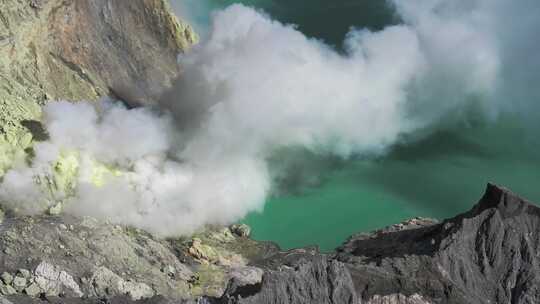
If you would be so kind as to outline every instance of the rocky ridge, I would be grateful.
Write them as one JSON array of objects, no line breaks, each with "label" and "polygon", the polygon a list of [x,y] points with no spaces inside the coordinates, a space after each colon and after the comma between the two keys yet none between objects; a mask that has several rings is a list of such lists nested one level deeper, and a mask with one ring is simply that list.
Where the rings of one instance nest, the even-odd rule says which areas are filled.
[{"label": "rocky ridge", "polygon": [[265,256],[278,249],[273,244],[256,242],[241,234],[233,233],[230,228],[209,228],[189,238],[169,240],[159,239],[141,230],[98,221],[91,218],[82,219],[66,216],[39,216],[35,217],[8,217],[0,226],[0,269],[1,275],[0,293],[6,296],[17,295],[27,295],[32,297],[63,298],[109,298],[117,296],[126,296],[132,300],[146,299],[158,295],[172,299],[191,299],[201,296],[220,296],[224,293],[228,279],[238,277],[253,270],[248,265],[253,259]]},{"label": "rocky ridge", "polygon": [[326,255],[314,251],[304,250],[281,253],[265,261],[266,270],[260,285],[250,293],[227,294],[217,303],[395,303],[399,304],[446,303],[540,303],[540,295],[538,290],[540,274],[539,263],[539,242],[540,208],[505,189],[490,184],[480,202],[470,211],[439,223],[429,220],[417,219],[378,231],[353,236],[333,253]]},{"label": "rocky ridge", "polygon": [[353,235],[333,253],[320,253],[316,247],[282,251],[274,244],[252,240],[244,233],[248,227],[209,228],[189,238],[160,240],[143,231],[87,219],[45,216],[41,217],[7,218],[0,227],[0,269],[6,271],[1,275],[0,292],[13,303],[24,300],[30,303],[56,303],[69,300],[73,303],[93,303],[105,299],[111,303],[131,303],[141,299],[148,303],[204,303],[211,304],[280,303],[415,304],[438,303],[540,303],[539,280],[540,208],[503,188],[488,184],[485,195],[470,211],[439,223],[434,220],[417,218],[373,232]]}]

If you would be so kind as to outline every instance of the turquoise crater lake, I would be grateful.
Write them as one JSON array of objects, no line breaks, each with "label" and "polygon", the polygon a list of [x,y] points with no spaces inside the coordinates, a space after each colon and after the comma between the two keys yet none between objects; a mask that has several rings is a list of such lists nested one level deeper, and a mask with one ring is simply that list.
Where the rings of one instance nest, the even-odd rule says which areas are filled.
[{"label": "turquoise crater lake", "polygon": [[[493,182],[510,188],[514,191],[534,201],[540,201],[540,146],[532,127],[522,123],[518,117],[505,116],[492,123],[485,123],[454,125],[415,142],[395,147],[385,156],[375,159],[352,159],[330,170],[325,170],[322,182],[315,187],[305,187],[300,191],[273,196],[267,203],[263,213],[250,215],[243,221],[253,227],[253,237],[260,240],[271,240],[286,248],[298,247],[308,245],[318,245],[324,250],[332,250],[353,233],[372,230],[416,216],[431,217],[440,219],[453,216],[470,208],[481,196],[487,182]],[[297,24],[300,31],[311,37],[315,37],[339,48],[341,42],[351,26],[376,30],[397,22],[394,12],[383,1],[367,0],[324,0],[226,1],[212,0],[200,11],[199,22],[203,23],[207,20],[209,11],[237,2],[264,9],[273,17],[283,22]]]}]

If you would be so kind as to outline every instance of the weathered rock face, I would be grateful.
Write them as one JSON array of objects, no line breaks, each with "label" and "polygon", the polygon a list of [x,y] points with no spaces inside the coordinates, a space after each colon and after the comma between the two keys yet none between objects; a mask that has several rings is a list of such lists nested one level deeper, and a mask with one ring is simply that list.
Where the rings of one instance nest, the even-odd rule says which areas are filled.
[{"label": "weathered rock face", "polygon": [[161,93],[178,74],[177,54],[183,52],[197,39],[189,25],[178,21],[170,11],[166,0],[103,0],[81,1],[45,0],[0,0],[0,176],[13,159],[24,156],[23,150],[31,145],[32,135],[39,137],[39,126],[32,122],[40,117],[40,105],[50,100],[64,99],[71,100],[94,100],[105,95],[116,95],[128,102],[145,103]]},{"label": "weathered rock face", "polygon": [[[179,22],[169,9],[168,4],[165,0],[140,0],[136,1],[122,0],[95,0],[93,1],[65,1],[57,3],[50,11],[47,22],[53,26],[49,27],[46,43],[50,46],[50,56],[46,58],[50,73],[61,72],[57,75],[60,79],[65,74],[61,69],[69,68],[80,77],[80,83],[90,89],[95,89],[98,96],[110,93],[130,94],[128,101],[149,102],[160,94],[178,74],[177,55],[188,48],[197,39],[189,26]],[[60,88],[60,94],[69,96],[70,90],[61,92],[67,88],[51,87],[52,92]],[[72,96],[76,100],[81,96]]]},{"label": "weathered rock face", "polygon": [[[539,241],[540,209],[505,189],[489,185],[484,196],[476,206],[469,212],[439,224],[417,229],[387,234],[373,239],[367,238],[353,238],[342,247],[336,258],[350,265],[351,273],[361,278],[357,283],[359,290],[366,295],[399,293],[412,294],[418,293],[436,303],[540,303],[540,294],[537,288],[540,276],[540,269],[538,263]],[[368,271],[373,274],[369,277],[361,274]]]},{"label": "weathered rock face", "polygon": [[[209,228],[191,238],[168,240],[159,239],[143,231],[102,222],[93,219],[55,216],[13,217],[8,216],[0,226],[0,295],[17,297],[23,295],[53,299],[60,297],[76,300],[124,297],[135,301],[159,296],[176,301],[191,299],[205,295],[218,297],[223,294],[231,278],[241,286],[260,279],[263,271],[259,268],[246,266],[257,258],[276,253],[278,249],[273,244],[257,242],[234,234],[227,228]],[[207,251],[212,251],[211,260]]]},{"label": "weathered rock face", "polygon": [[159,240],[144,232],[92,220],[50,216],[16,218],[8,217],[0,226],[0,272],[0,292],[10,299],[19,299],[24,294],[34,297],[32,301],[40,303],[36,296],[44,294],[49,302],[61,296],[75,303],[94,303],[92,299],[107,298],[113,303],[129,303],[138,299],[147,299],[147,303],[173,303],[242,304],[246,303],[411,304],[444,303],[540,303],[539,283],[540,209],[505,189],[489,185],[485,195],[471,211],[440,223],[429,219],[415,219],[377,231],[353,236],[332,254],[322,254],[314,247],[281,252],[273,244],[257,242],[233,233],[230,228],[212,228],[188,239]]},{"label": "weathered rock face", "polygon": [[[4,249],[0,257],[0,270],[15,273],[17,269],[28,269],[33,271],[34,276],[21,287],[23,290],[35,282],[42,293],[52,296],[67,295],[80,297],[84,295],[97,297],[123,295],[128,295],[135,299],[154,296],[154,290],[160,294],[175,298],[189,296],[188,282],[194,274],[192,270],[180,262],[178,258],[165,242],[160,241],[145,233],[88,219],[44,217],[8,219],[0,227],[0,248]],[[167,274],[160,270],[166,266],[171,267],[173,274]]]},{"label": "weathered rock face", "polygon": [[218,303],[391,303],[399,304],[428,303],[540,303],[539,281],[540,277],[539,257],[540,223],[540,208],[499,187],[490,184],[483,198],[471,211],[438,224],[430,220],[416,219],[375,232],[353,236],[333,254],[323,255],[310,251],[282,253],[264,261],[267,270],[260,284],[254,285],[243,293],[226,294]]}]

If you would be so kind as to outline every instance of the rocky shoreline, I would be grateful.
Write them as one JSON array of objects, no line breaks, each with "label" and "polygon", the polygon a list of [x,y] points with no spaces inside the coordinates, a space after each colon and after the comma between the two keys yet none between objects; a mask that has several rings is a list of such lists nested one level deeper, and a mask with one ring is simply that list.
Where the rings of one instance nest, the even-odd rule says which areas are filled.
[{"label": "rocky shoreline", "polygon": [[538,251],[540,242],[540,208],[503,188],[490,184],[481,200],[470,211],[439,223],[433,220],[417,218],[373,232],[353,235],[333,253],[320,253],[316,247],[281,251],[275,244],[251,240],[246,233],[248,227],[209,228],[189,238],[161,240],[141,230],[104,223],[91,219],[51,216],[6,218],[0,226],[0,267],[2,271],[0,289],[5,303],[71,303],[134,303],[138,300],[142,303],[362,303],[376,304],[471,303],[538,303],[540,299],[538,290],[540,275]]}]

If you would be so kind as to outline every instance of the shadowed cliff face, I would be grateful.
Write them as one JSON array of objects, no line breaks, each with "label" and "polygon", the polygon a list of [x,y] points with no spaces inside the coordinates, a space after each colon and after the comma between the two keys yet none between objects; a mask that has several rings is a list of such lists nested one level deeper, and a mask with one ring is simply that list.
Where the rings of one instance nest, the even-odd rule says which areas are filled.
[{"label": "shadowed cliff face", "polygon": [[300,250],[279,254],[263,263],[270,266],[256,293],[240,295],[225,295],[226,300],[221,299],[220,303],[392,303],[400,304],[417,303],[538,303],[540,299],[538,284],[540,280],[540,268],[538,263],[540,212],[539,208],[509,191],[490,184],[483,198],[471,211],[438,224],[431,220],[415,219],[377,231],[353,236],[332,254],[324,256],[312,251]]},{"label": "shadowed cliff face", "polygon": [[50,100],[95,100],[103,96],[112,95],[132,104],[147,103],[162,92],[178,74],[177,55],[187,49],[197,38],[189,25],[179,21],[171,12],[166,0],[107,0],[85,1],[38,0],[28,1],[0,1],[0,155],[0,175],[16,158],[20,158],[23,150],[31,145],[32,140],[31,129],[21,125],[21,121],[39,120],[40,106]]}]

